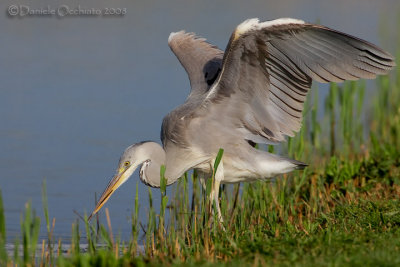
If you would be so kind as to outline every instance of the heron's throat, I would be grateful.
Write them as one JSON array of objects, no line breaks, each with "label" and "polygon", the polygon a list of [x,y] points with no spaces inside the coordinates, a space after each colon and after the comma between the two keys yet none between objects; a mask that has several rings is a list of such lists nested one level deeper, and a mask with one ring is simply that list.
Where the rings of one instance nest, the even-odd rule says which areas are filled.
[{"label": "heron's throat", "polygon": [[162,165],[165,165],[166,159],[166,155],[164,150],[159,144],[152,142],[147,142],[142,145],[144,149],[140,149],[142,152],[142,159],[145,159],[142,164],[139,175],[142,182],[147,185],[153,187],[160,187],[160,170]]}]

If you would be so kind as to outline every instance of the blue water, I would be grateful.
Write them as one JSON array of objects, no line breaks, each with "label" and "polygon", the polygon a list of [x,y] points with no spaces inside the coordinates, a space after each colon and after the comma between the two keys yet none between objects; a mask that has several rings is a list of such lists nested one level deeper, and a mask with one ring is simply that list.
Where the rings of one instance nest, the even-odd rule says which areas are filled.
[{"label": "blue water", "polygon": [[[265,20],[283,17],[292,17],[322,24],[357,36],[378,44],[394,54],[397,20],[400,5],[398,0],[365,1],[361,0],[343,1],[226,1],[222,2],[208,1],[85,1],[81,8],[126,8],[126,15],[106,17],[74,16],[60,19],[56,16],[10,17],[6,15],[7,7],[12,4],[25,5],[35,9],[49,6],[54,9],[64,4],[74,8],[78,6],[76,1],[14,1],[0,2],[0,150],[0,186],[3,196],[6,214],[7,239],[13,240],[20,231],[19,221],[25,203],[30,200],[44,224],[41,196],[41,184],[46,179],[50,216],[56,218],[55,236],[68,240],[71,230],[71,225],[77,218],[73,211],[90,213],[94,206],[94,192],[101,193],[114,172],[121,152],[132,143],[144,140],[158,140],[162,117],[184,101],[189,91],[189,83],[185,72],[167,46],[167,39],[170,32],[183,29],[198,33],[223,49],[234,27],[246,18],[257,17]],[[120,232],[123,237],[129,237],[130,229],[129,219],[132,211],[135,187],[139,180],[137,172],[108,202],[114,232]],[[144,223],[148,207],[147,187],[139,182],[140,216]],[[155,203],[159,203],[159,192],[154,189]],[[46,233],[43,226],[41,236]]]}]

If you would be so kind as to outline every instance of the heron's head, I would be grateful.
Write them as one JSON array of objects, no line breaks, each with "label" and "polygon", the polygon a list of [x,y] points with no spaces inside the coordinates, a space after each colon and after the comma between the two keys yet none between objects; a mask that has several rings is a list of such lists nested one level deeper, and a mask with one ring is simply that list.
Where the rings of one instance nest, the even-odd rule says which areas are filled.
[{"label": "heron's head", "polygon": [[89,221],[93,215],[97,213],[115,191],[119,187],[130,178],[139,165],[141,165],[146,159],[145,150],[143,146],[144,142],[134,144],[125,149],[125,150],[120,158],[116,172],[116,173],[112,178],[105,189],[96,205],[95,209],[89,217]]}]

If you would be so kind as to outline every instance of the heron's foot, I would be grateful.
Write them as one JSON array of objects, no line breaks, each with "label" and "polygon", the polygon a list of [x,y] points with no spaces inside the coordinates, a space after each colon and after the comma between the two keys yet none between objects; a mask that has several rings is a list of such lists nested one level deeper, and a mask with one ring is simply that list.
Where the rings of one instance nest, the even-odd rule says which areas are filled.
[{"label": "heron's foot", "polygon": [[209,214],[212,215],[209,219],[209,227],[212,228],[215,222],[216,223],[217,223],[221,230],[226,231],[224,224],[224,222],[223,217],[215,213],[215,209],[213,209],[214,211]]},{"label": "heron's foot", "polygon": [[224,226],[224,222],[220,209],[219,205],[217,203],[217,208],[218,212],[217,216],[219,225],[223,231],[226,231]]}]

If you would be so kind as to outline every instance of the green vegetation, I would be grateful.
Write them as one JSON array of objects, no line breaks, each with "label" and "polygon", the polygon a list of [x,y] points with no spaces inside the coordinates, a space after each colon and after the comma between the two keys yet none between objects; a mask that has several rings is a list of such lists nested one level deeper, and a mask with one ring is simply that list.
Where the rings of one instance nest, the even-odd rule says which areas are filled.
[{"label": "green vegetation", "polygon": [[[95,222],[88,223],[85,216],[82,230],[78,221],[72,225],[72,241],[53,240],[54,219],[51,225],[47,208],[46,186],[43,184],[43,203],[47,233],[47,240],[38,240],[40,220],[27,203],[21,222],[21,240],[16,240],[14,255],[7,254],[5,247],[6,239],[4,211],[0,191],[0,266],[26,265],[89,266],[183,265],[188,266],[241,266],[245,264],[255,266],[289,265],[306,266],[314,265],[345,266],[387,266],[400,265],[400,69],[393,77],[381,77],[377,78],[378,87],[371,103],[366,103],[366,81],[350,82],[341,85],[331,84],[323,110],[318,104],[318,88],[310,95],[304,112],[305,118],[301,132],[280,147],[281,153],[309,163],[309,167],[304,170],[280,177],[270,182],[259,182],[223,187],[220,194],[225,231],[217,222],[217,217],[211,210],[212,204],[207,196],[212,188],[212,179],[208,179],[205,191],[199,182],[195,172],[191,178],[186,173],[176,186],[174,195],[167,197],[165,188],[164,169],[161,170],[161,203],[153,203],[152,193],[149,189],[150,208],[147,225],[143,227],[144,239],[139,239],[141,223],[138,218],[139,203],[137,187],[132,218],[132,235],[129,242],[123,242],[114,237],[109,216],[106,208],[107,221],[97,227]],[[70,244],[69,250],[62,254],[62,242]],[[189,182],[193,183],[193,195],[189,194]],[[160,205],[160,214],[155,213],[154,205]],[[89,244],[85,250],[80,249],[81,243]],[[318,114],[323,114],[324,119],[318,120]]]}]

